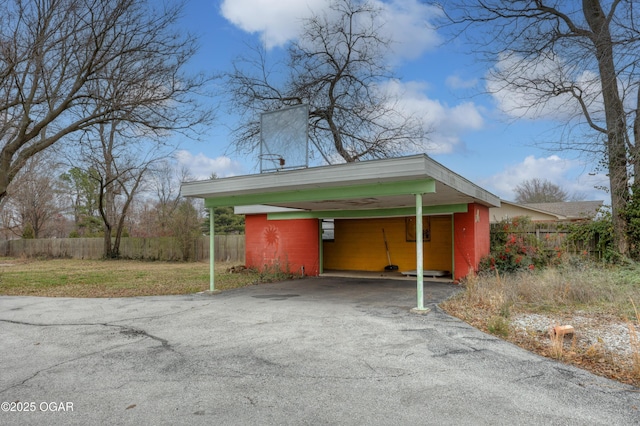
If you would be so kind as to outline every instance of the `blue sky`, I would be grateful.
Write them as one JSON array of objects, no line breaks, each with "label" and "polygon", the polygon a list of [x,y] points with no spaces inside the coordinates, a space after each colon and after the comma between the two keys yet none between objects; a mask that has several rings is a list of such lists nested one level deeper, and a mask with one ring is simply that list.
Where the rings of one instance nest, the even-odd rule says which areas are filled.
[{"label": "blue sky", "polygon": [[[424,116],[433,130],[425,152],[448,168],[506,200],[514,199],[513,188],[524,180],[534,178],[546,179],[560,186],[570,194],[580,194],[587,200],[609,200],[608,193],[594,188],[608,185],[606,175],[592,173],[595,165],[571,152],[550,152],[540,148],[541,144],[557,139],[561,123],[554,121],[547,115],[517,117],[509,105],[516,95],[504,92],[500,98],[482,93],[487,84],[484,79],[493,63],[482,62],[471,54],[461,40],[443,44],[444,35],[427,27],[424,23],[432,22],[437,11],[417,0],[387,0],[379,3],[384,9],[391,37],[395,40],[398,81],[390,82],[389,86],[404,93],[405,107]],[[273,56],[296,34],[300,20],[311,11],[326,7],[327,0],[187,0],[183,25],[200,36],[200,51],[190,66],[192,71],[217,72],[228,70],[232,60],[246,50],[246,43],[263,42]],[[258,173],[258,157],[245,157],[233,154],[228,148],[230,138],[226,123],[234,119],[220,111],[219,118],[208,131],[204,142],[180,141],[180,149],[176,155],[179,163],[186,166],[195,178],[205,178],[215,173],[220,177]]]}]

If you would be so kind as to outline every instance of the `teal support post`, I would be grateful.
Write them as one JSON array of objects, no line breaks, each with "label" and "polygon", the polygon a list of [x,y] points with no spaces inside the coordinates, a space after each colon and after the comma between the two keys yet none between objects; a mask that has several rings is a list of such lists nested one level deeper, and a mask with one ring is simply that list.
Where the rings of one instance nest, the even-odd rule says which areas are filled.
[{"label": "teal support post", "polygon": [[415,222],[416,230],[416,259],[417,281],[417,310],[424,310],[423,288],[424,286],[423,263],[423,233],[422,204],[422,194],[416,194],[416,218]]},{"label": "teal support post", "polygon": [[210,247],[210,255],[209,253],[210,261],[210,292],[214,293],[215,289],[215,280],[214,265],[215,261],[214,242],[214,207],[210,208],[209,207],[210,219],[209,229],[210,233],[210,239],[209,243]]}]

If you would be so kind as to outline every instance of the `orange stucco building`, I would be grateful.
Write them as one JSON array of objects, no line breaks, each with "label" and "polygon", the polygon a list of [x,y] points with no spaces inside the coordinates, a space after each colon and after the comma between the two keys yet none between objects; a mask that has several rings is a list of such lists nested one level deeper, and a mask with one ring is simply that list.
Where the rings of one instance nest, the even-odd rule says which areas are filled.
[{"label": "orange stucco building", "polygon": [[[413,156],[316,167],[272,171],[268,173],[184,183],[181,188],[183,195],[204,198],[206,207],[212,209],[218,206],[234,206],[237,213],[246,214],[246,266],[262,269],[274,267],[307,275],[320,275],[328,270],[367,271],[384,271],[390,264],[394,266],[391,271],[416,277],[418,292],[418,309],[421,309],[423,277],[429,272],[458,279],[476,270],[482,256],[489,254],[489,208],[501,206],[499,198],[443,166],[422,153]],[[214,269],[211,261],[211,289],[214,285]],[[331,233],[324,226],[331,223]]]},{"label": "orange stucco building", "polygon": [[[246,247],[245,258],[246,266],[258,269],[275,266],[293,272],[315,276],[327,271],[366,271],[371,272],[384,271],[389,262],[398,266],[398,273],[417,270],[415,239],[411,238],[411,227],[414,223],[414,217],[389,217],[357,219],[333,219],[333,238],[322,238],[321,219],[268,220],[268,214],[246,214]],[[476,270],[481,257],[489,253],[489,222],[488,207],[470,203],[467,212],[443,215],[424,216],[423,223],[426,238],[423,242],[423,266],[425,270],[442,271],[444,275],[459,279]]]}]

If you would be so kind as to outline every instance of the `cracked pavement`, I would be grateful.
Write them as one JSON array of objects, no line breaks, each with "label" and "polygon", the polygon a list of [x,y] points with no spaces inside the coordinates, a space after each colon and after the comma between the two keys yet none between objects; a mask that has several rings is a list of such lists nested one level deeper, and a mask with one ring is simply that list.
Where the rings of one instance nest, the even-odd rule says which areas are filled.
[{"label": "cracked pavement", "polygon": [[434,305],[458,290],[454,285],[425,282],[425,304],[433,309],[424,316],[408,312],[415,304],[415,282],[325,277],[247,287],[214,295],[205,294],[121,299],[79,299],[0,296],[0,402],[73,402],[73,411],[0,412],[1,424],[294,424],[425,424],[478,425],[482,424],[629,425],[640,423],[640,390],[540,357],[473,328],[441,311]]}]

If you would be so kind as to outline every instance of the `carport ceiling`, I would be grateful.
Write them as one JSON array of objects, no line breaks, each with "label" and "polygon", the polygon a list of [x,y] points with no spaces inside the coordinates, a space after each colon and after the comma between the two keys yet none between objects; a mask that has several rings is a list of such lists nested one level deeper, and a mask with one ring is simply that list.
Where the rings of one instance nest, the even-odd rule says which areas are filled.
[{"label": "carport ceiling", "polygon": [[205,198],[207,207],[226,206],[246,206],[258,204],[311,211],[365,210],[415,207],[415,194],[422,194],[424,206],[440,206],[466,204],[474,202],[491,207],[497,207],[501,204],[499,198],[424,155],[360,162],[209,180],[183,183],[182,192],[183,196]]}]

